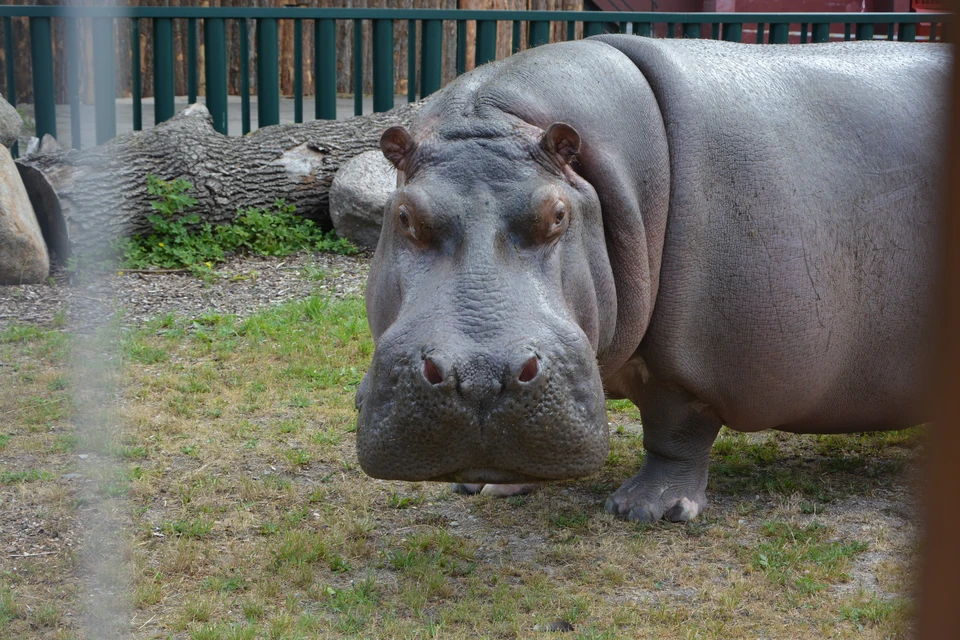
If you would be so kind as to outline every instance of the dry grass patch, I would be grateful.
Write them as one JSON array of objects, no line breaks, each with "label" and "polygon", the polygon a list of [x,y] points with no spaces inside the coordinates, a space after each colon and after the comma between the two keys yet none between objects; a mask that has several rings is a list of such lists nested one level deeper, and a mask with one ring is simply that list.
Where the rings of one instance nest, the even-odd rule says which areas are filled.
[{"label": "dry grass patch", "polygon": [[[642,429],[636,409],[623,401],[610,401],[611,449],[605,469],[589,478],[545,486],[531,495],[503,500],[455,495],[446,485],[378,481],[362,475],[356,463],[353,396],[373,350],[361,300],[312,298],[242,318],[212,314],[189,318],[166,315],[122,336],[117,347],[118,410],[104,413],[105,430],[77,434],[69,408],[78,402],[68,362],[69,340],[57,331],[17,328],[1,335],[0,410],[8,412],[0,432],[0,530],[5,555],[0,561],[0,637],[80,637],[82,572],[77,550],[93,543],[78,514],[121,509],[125,523],[118,533],[128,544],[114,568],[132,612],[127,636],[184,640],[262,638],[541,638],[551,629],[573,626],[572,638],[691,638],[774,637],[905,638],[916,547],[911,479],[922,432],[821,437],[723,432],[714,450],[709,509],[694,524],[639,526],[604,514],[603,501],[642,461]],[[17,558],[10,549],[56,553]]]}]

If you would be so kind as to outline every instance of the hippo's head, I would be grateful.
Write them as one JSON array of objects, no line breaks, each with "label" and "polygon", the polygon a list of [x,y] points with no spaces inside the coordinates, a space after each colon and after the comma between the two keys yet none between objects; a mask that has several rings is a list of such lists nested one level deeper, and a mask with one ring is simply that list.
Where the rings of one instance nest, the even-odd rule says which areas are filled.
[{"label": "hippo's head", "polygon": [[608,432],[597,352],[612,336],[616,302],[597,193],[571,167],[580,148],[580,136],[571,126],[558,122],[543,130],[518,120],[502,126],[481,122],[436,132],[423,125],[416,136],[399,126],[387,130],[380,141],[385,155],[398,169],[398,189],[388,202],[366,294],[369,321],[377,345],[373,361],[357,393],[359,462],[366,473],[377,478],[488,483],[532,482],[582,476],[597,470],[607,456]]}]

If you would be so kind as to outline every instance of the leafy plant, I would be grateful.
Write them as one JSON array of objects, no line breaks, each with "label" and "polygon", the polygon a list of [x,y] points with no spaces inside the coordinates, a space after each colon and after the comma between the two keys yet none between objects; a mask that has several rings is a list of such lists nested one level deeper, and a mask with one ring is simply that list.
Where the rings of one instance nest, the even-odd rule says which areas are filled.
[{"label": "leafy plant", "polygon": [[171,269],[188,268],[201,275],[210,272],[215,264],[223,261],[228,253],[245,253],[269,256],[285,256],[306,248],[349,255],[358,252],[355,246],[331,232],[325,233],[312,221],[296,215],[294,207],[278,198],[269,209],[250,207],[240,210],[232,223],[219,225],[203,222],[197,213],[189,211],[198,201],[188,194],[193,185],[184,179],[165,181],[149,174],[147,180],[148,193],[156,198],[151,202],[152,212],[147,218],[152,227],[151,233],[120,241],[115,248],[121,257],[121,268],[140,268],[157,267]]}]

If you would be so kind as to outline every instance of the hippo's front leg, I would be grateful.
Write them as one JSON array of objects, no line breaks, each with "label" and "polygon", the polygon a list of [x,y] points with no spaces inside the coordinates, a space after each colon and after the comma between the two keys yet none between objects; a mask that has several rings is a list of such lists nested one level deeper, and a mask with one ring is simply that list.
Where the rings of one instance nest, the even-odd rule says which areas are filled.
[{"label": "hippo's front leg", "polygon": [[634,521],[653,522],[663,518],[673,521],[687,521],[696,517],[706,505],[705,491],[708,477],[709,452],[721,426],[721,420],[694,396],[674,385],[665,384],[649,379],[646,383],[636,386],[628,395],[640,408],[643,425],[643,438],[646,455],[639,472],[620,487],[606,502],[606,511]]}]

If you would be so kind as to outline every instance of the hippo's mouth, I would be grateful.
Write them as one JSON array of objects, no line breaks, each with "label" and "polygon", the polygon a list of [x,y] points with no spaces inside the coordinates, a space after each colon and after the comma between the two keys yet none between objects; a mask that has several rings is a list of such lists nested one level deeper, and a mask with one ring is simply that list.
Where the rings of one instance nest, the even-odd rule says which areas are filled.
[{"label": "hippo's mouth", "polygon": [[430,478],[431,481],[479,484],[527,484],[547,481],[548,479],[530,475],[511,470],[487,468],[479,468],[475,469],[467,469],[445,474]]}]

